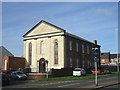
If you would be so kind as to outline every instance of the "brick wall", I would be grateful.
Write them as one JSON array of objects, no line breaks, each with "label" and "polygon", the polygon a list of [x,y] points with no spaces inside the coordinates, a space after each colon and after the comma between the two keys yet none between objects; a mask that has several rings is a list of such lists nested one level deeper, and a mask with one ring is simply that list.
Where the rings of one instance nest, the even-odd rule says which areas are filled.
[{"label": "brick wall", "polygon": [[[70,62],[70,56],[72,58],[73,66],[74,69],[76,66],[76,60],[78,57],[79,61],[79,67],[83,67],[83,59],[84,61],[84,67],[89,67],[94,66],[93,55],[92,57],[93,52],[92,54],[92,47],[95,45],[92,43],[90,43],[86,41],[84,41],[80,39],[74,38],[69,36],[65,36],[66,44],[66,61],[65,62],[67,66],[67,68],[69,68]],[[72,50],[69,49],[69,43],[71,39],[72,43]],[[78,50],[79,49],[78,53],[76,50],[76,43],[78,43],[78,48],[79,46]],[[82,53],[82,43],[84,46],[84,52],[86,53]],[[89,55],[87,52],[87,45],[89,48]]]},{"label": "brick wall", "polygon": [[2,65],[3,63],[2,67],[4,68],[2,68],[4,71],[5,60],[7,60],[7,70],[11,70],[10,69],[14,70],[18,70],[19,68],[24,69],[25,69],[25,58],[20,57],[6,56],[6,54],[3,58],[3,62]]}]

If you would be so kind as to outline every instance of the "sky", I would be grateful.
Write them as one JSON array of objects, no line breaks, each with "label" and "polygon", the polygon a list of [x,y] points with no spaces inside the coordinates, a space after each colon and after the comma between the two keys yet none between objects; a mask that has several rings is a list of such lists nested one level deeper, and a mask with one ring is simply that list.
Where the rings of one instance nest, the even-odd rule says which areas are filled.
[{"label": "sky", "polygon": [[27,32],[35,25],[39,22],[39,21],[44,20],[51,23],[64,29],[68,32],[76,35],[92,42],[96,39],[97,40],[99,45],[101,45],[101,51],[103,52],[107,52],[116,53],[117,49],[117,41],[118,21],[118,3],[116,2],[68,2],[20,2],[3,2],[2,5],[2,45],[6,48],[13,54],[16,56],[22,56],[23,54],[23,38],[22,36]]}]

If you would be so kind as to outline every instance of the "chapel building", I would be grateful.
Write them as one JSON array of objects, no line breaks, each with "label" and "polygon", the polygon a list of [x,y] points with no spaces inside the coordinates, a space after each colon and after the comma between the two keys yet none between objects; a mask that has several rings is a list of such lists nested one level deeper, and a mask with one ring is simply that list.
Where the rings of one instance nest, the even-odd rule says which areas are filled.
[{"label": "chapel building", "polygon": [[[27,67],[31,68],[32,72],[40,72],[38,73],[46,72],[47,68],[48,70],[55,69],[70,68],[83,67],[81,68],[88,67],[86,68],[94,66],[93,52],[92,49],[93,47],[97,47],[99,50],[99,55],[100,53],[100,45],[97,45],[97,41],[91,42],[80,37],[69,33],[65,30],[57,26],[43,20],[41,20],[41,21],[25,34],[23,35],[24,41],[24,56],[26,59],[26,67]],[[99,62],[98,63],[99,65]]]}]

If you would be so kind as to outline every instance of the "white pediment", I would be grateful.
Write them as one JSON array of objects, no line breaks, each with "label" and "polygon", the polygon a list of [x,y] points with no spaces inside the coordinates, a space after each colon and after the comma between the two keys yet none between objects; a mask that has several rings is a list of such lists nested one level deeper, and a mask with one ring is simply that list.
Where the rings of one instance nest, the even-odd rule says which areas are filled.
[{"label": "white pediment", "polygon": [[43,21],[36,26],[34,27],[36,28],[34,28],[29,32],[24,35],[26,36],[30,36],[39,35],[50,34],[51,33],[62,32],[63,30],[59,28],[56,27],[58,26],[55,26],[49,23]]}]

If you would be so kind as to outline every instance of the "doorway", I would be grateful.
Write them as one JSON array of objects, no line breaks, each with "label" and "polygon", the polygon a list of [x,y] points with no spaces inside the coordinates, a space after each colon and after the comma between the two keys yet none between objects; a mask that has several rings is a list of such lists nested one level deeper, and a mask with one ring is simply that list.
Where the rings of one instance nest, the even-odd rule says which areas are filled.
[{"label": "doorway", "polygon": [[39,73],[45,73],[46,71],[45,63],[45,59],[43,58],[42,57],[39,61]]}]

